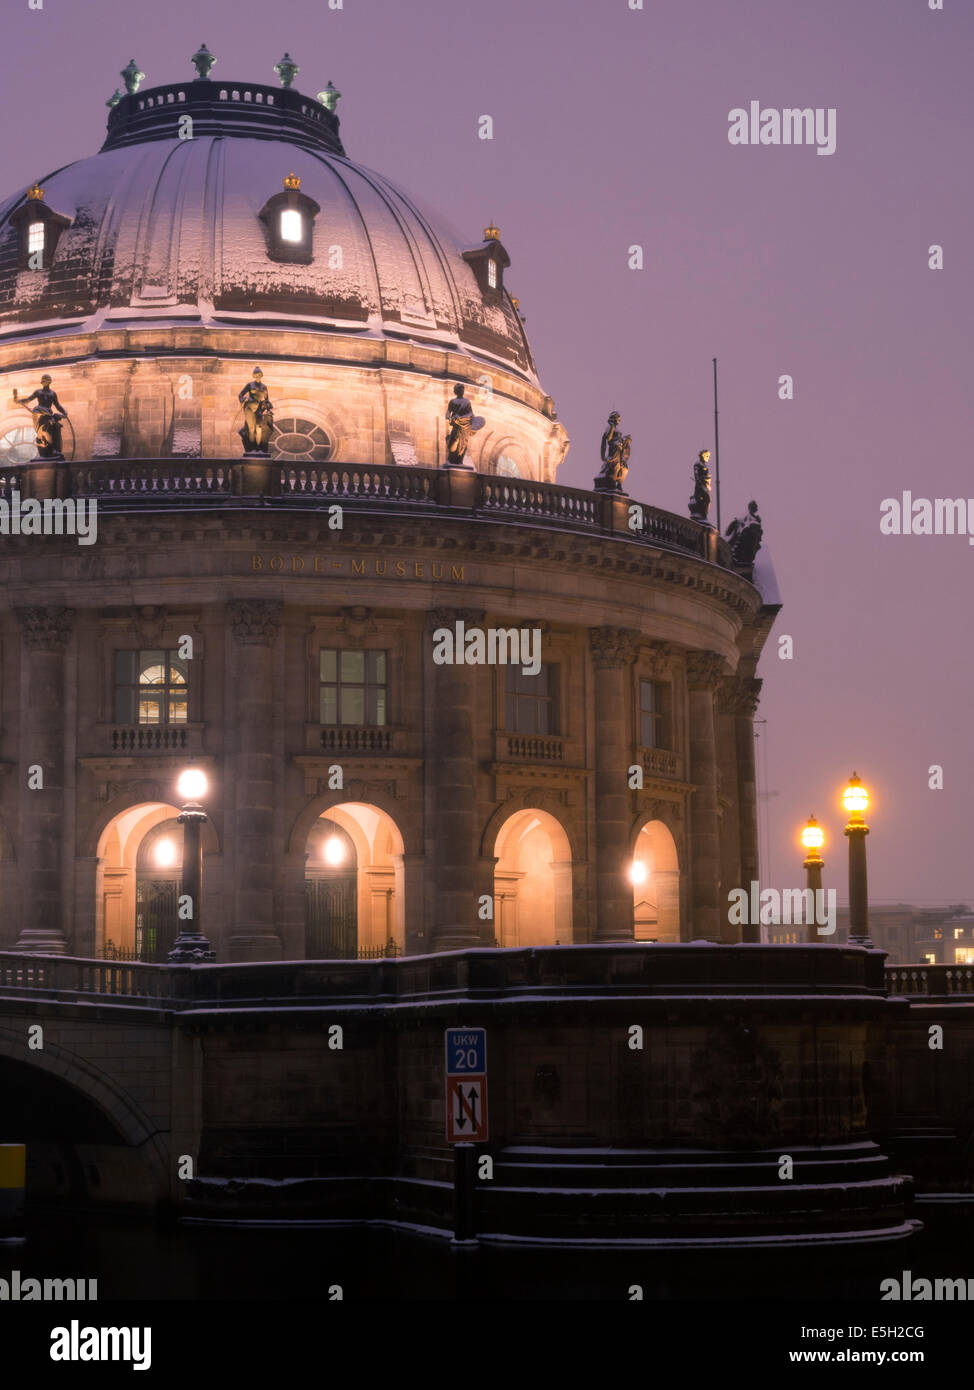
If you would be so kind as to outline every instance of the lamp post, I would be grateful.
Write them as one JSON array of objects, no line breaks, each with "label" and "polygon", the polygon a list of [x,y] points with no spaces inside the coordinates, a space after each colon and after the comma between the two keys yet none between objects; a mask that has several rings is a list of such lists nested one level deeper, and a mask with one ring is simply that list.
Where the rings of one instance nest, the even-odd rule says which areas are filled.
[{"label": "lamp post", "polygon": [[202,935],[201,924],[202,857],[201,829],[207,818],[198,800],[207,791],[207,778],[199,768],[186,768],[179,777],[177,785],[180,797],[185,801],[177,822],[183,826],[183,848],[181,894],[179,902],[180,919],[183,924],[168,956],[169,962],[175,964],[191,964],[215,961],[215,955],[208,940]]},{"label": "lamp post", "polygon": [[869,937],[868,914],[866,839],[869,829],[864,820],[863,813],[869,804],[868,792],[854,772],[843,794],[843,804],[850,817],[844,832],[849,841],[849,919],[848,942],[853,944],[871,947],[872,943]]},{"label": "lamp post", "polygon": [[801,832],[801,841],[807,852],[803,862],[806,873],[806,889],[812,893],[812,909],[807,924],[807,942],[816,943],[820,941],[817,928],[815,907],[822,889],[822,871],[824,867],[824,861],[819,852],[824,842],[824,832],[814,816],[810,815],[808,822]]}]

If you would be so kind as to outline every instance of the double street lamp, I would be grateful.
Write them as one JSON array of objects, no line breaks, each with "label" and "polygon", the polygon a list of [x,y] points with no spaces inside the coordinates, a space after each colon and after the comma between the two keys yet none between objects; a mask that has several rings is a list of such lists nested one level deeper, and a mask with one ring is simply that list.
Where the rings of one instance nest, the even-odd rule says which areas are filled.
[{"label": "double street lamp", "polygon": [[201,830],[208,817],[198,799],[205,795],[208,783],[205,775],[199,768],[186,768],[177,781],[178,792],[184,803],[177,822],[183,826],[183,848],[181,890],[179,905],[180,930],[168,955],[171,964],[195,964],[215,961],[215,954],[201,930],[202,858]]},{"label": "double street lamp", "polygon": [[[869,805],[869,795],[855,771],[842,795],[843,806],[850,816],[844,832],[849,842],[849,918],[848,943],[871,948],[872,944],[869,934],[866,847],[865,840],[870,830],[862,815]],[[806,888],[817,894],[822,887],[822,871],[825,864],[820,852],[824,842],[824,832],[813,814],[801,832],[801,842],[807,851],[803,864],[806,874]],[[814,943],[820,940],[812,913],[807,929],[807,940]]]}]

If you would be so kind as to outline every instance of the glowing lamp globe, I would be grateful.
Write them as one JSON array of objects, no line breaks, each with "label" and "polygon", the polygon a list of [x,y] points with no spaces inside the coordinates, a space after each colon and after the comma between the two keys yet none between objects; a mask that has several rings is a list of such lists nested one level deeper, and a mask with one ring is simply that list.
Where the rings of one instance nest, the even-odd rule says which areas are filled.
[{"label": "glowing lamp globe", "polygon": [[337,866],[343,863],[345,859],[345,845],[339,837],[333,835],[326,840],[323,849],[323,857],[328,865]]},{"label": "glowing lamp globe", "polygon": [[869,797],[867,791],[860,781],[857,774],[853,773],[848,785],[843,794],[843,805],[850,814],[861,814],[869,806]]},{"label": "glowing lamp globe", "polygon": [[801,833],[801,843],[807,850],[820,849],[824,843],[824,832],[817,822],[814,816],[810,816],[809,820]]},{"label": "glowing lamp globe", "polygon": [[161,839],[154,848],[153,855],[156,865],[162,868],[170,867],[176,862],[177,852],[175,843],[170,839]]},{"label": "glowing lamp globe", "polygon": [[648,876],[648,872],[646,864],[639,860],[634,860],[630,869],[630,878],[632,883],[637,886],[645,883]]},{"label": "glowing lamp globe", "polygon": [[180,774],[177,785],[180,796],[186,801],[198,801],[206,792],[208,784],[206,776],[199,768],[187,768]]}]

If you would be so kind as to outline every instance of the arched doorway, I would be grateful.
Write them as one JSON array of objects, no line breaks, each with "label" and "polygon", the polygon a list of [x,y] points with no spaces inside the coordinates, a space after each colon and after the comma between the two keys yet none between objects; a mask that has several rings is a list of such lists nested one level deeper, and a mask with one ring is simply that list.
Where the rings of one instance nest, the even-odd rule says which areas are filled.
[{"label": "arched doorway", "polygon": [[403,953],[405,941],[403,840],[393,818],[374,804],[344,803],[327,808],[314,823],[307,837],[305,860],[305,953],[307,959],[372,958]]},{"label": "arched doorway", "polygon": [[357,854],[351,837],[334,821],[322,816],[315,824],[309,836],[305,879],[306,899],[306,958],[311,959],[358,958],[357,893]]},{"label": "arched doorway", "polygon": [[182,828],[174,817],[159,823],[146,833],[139,844],[136,859],[135,920],[134,957],[142,961],[165,962],[179,931],[178,903],[182,870]]},{"label": "arched doorway", "polygon": [[[95,879],[95,954],[109,958],[128,960],[166,961],[169,945],[179,931],[178,910],[182,863],[183,827],[178,823],[179,807],[162,802],[142,802],[119,811],[107,822],[97,841]],[[204,869],[204,918],[211,867],[217,860],[219,845],[210,820],[203,825]]]},{"label": "arched doorway", "polygon": [[672,833],[662,821],[652,820],[642,826],[635,837],[630,875],[633,886],[634,940],[678,941],[680,937],[679,868],[676,846]]},{"label": "arched doorway", "polygon": [[555,817],[546,811],[530,808],[515,812],[503,824],[497,835],[495,847],[496,864],[494,873],[495,933],[499,946],[504,947],[570,944],[573,938],[572,917],[572,856],[567,834]]}]

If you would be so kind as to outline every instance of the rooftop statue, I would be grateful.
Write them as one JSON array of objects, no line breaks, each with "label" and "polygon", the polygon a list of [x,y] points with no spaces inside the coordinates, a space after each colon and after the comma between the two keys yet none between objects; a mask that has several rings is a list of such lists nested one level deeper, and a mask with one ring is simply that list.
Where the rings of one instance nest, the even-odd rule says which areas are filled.
[{"label": "rooftop statue", "polygon": [[763,531],[762,521],[757,509],[757,502],[753,500],[748,503],[747,513],[732,520],[726,529],[726,535],[730,544],[734,564],[741,567],[748,567],[753,565],[755,557],[762,543]]},{"label": "rooftop statue", "polygon": [[32,413],[39,458],[63,461],[61,420],[69,419],[55,392],[51,387],[52,378],[46,374],[41,377],[41,386],[23,400],[19,400],[16,387],[13,391],[13,399]]},{"label": "rooftop statue", "polygon": [[447,405],[446,418],[448,426],[447,441],[447,467],[472,467],[464,461],[471,433],[482,428],[485,422],[482,417],[475,416],[470,403],[464,396],[465,388],[461,383],[454,386],[454,397]]},{"label": "rooftop statue", "polygon": [[711,504],[711,473],[709,466],[710,450],[700,450],[698,459],[693,466],[694,480],[694,492],[689,501],[689,514],[691,518],[704,523],[708,520],[709,509]]},{"label": "rooftop statue", "polygon": [[263,373],[259,367],[254,367],[252,378],[239,393],[238,399],[243,406],[244,424],[239,432],[244,443],[244,455],[260,454],[266,457],[269,453],[269,443],[274,424],[273,411],[267,388],[262,381]]},{"label": "rooftop statue", "polygon": [[621,418],[619,412],[613,411],[609,416],[607,426],[601,441],[602,470],[594,481],[595,490],[623,493],[623,484],[628,474],[631,445],[631,435],[621,435],[619,424]]}]

